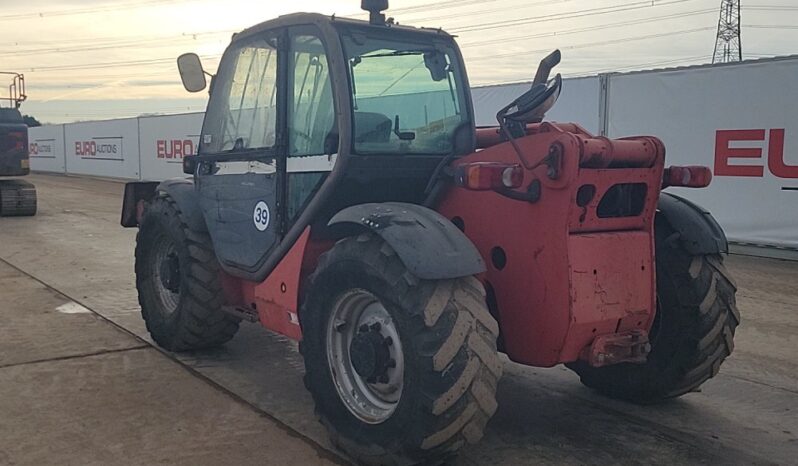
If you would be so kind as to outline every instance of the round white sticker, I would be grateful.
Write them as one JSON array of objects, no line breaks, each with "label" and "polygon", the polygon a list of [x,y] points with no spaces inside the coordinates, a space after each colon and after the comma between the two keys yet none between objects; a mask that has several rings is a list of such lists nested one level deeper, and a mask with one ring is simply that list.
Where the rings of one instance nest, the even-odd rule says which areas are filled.
[{"label": "round white sticker", "polygon": [[265,231],[268,227],[270,220],[270,212],[267,204],[263,201],[259,201],[255,207],[253,214],[253,220],[256,228],[260,231]]}]

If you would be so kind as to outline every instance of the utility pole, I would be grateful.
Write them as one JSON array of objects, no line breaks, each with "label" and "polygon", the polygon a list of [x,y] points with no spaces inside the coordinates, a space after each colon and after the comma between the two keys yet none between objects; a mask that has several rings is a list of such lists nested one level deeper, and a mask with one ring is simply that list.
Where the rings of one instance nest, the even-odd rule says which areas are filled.
[{"label": "utility pole", "polygon": [[721,6],[716,41],[713,56],[713,63],[722,63],[742,61],[742,47],[740,33],[740,0],[721,0]]}]

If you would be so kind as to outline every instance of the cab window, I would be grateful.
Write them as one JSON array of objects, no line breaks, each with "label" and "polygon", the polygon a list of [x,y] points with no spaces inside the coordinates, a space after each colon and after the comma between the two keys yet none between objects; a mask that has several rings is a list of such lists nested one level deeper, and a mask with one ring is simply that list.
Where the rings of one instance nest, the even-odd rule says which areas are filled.
[{"label": "cab window", "polygon": [[454,50],[449,46],[399,40],[360,37],[355,33],[344,36],[353,106],[353,152],[360,154],[446,154],[454,151],[454,136],[457,129],[470,121],[464,106],[464,98]]},{"label": "cab window", "polygon": [[277,52],[276,39],[260,37],[243,41],[225,54],[220,67],[220,72],[214,80],[213,91],[206,114],[200,146],[200,153],[210,153],[229,152],[242,150],[270,148],[275,145],[277,124]]},{"label": "cab window", "polygon": [[300,35],[292,38],[293,73],[292,80],[292,104],[289,108],[289,156],[321,155],[325,153],[325,141],[333,130],[334,118],[334,109],[327,57],[321,41],[316,36]]},{"label": "cab window", "polygon": [[335,111],[327,57],[323,44],[317,36],[298,34],[291,37],[291,61],[289,69],[288,149],[287,158],[287,219],[292,220],[301,212],[330,169],[329,156],[336,152],[338,140],[335,125]]}]

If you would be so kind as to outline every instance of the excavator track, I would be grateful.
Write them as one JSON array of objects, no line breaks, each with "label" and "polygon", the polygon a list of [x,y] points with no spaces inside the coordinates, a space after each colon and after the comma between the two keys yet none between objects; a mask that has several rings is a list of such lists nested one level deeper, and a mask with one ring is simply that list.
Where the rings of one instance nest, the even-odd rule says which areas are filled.
[{"label": "excavator track", "polygon": [[37,196],[35,186],[28,182],[20,180],[0,180],[0,216],[32,216],[36,214],[37,208]]}]

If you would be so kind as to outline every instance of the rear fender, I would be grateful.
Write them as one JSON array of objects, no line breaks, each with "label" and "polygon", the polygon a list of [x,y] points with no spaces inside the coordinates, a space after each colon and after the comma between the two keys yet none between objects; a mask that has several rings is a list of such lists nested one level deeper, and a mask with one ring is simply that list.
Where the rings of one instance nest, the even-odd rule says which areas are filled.
[{"label": "rear fender", "polygon": [[203,231],[207,230],[192,179],[175,178],[161,182],[131,182],[126,184],[122,209],[121,226],[126,227],[137,227],[140,222],[144,204],[151,201],[160,193],[166,194],[174,200],[183,215],[183,219],[193,231]]},{"label": "rear fender", "polygon": [[485,265],[478,251],[469,238],[450,221],[435,211],[419,205],[403,203],[388,202],[355,205],[338,212],[327,225],[353,224],[376,233],[392,247],[408,269],[417,277],[423,279],[448,279],[474,275],[486,271]]},{"label": "rear fender", "polygon": [[668,223],[680,236],[680,240],[689,253],[694,255],[728,253],[728,242],[723,230],[708,211],[688,200],[670,193],[662,192],[659,200],[657,216],[662,216]]}]

